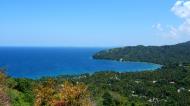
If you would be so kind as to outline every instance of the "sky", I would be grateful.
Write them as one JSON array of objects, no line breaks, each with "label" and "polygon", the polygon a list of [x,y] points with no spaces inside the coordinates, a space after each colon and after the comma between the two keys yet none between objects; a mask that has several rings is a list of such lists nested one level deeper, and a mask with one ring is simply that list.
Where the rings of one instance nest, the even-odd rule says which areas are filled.
[{"label": "sky", "polygon": [[112,47],[140,45],[158,45],[173,44],[183,42],[190,40],[190,0],[0,0],[0,46],[16,46],[59,47]]}]

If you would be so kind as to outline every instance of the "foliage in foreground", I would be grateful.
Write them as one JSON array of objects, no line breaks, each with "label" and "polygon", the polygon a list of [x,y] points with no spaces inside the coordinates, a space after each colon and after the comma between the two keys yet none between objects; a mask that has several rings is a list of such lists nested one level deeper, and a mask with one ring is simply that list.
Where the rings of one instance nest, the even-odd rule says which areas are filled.
[{"label": "foliage in foreground", "polygon": [[91,98],[90,97],[90,93],[88,91],[87,87],[83,84],[77,84],[75,85],[66,81],[63,85],[57,86],[53,80],[49,79],[49,80],[44,82],[43,84],[39,84],[35,90],[36,97],[35,100],[35,106],[92,106]]},{"label": "foliage in foreground", "polygon": [[165,66],[155,71],[133,72],[122,73],[114,72],[106,71],[108,72],[99,72],[92,74],[87,74],[72,76],[60,76],[49,78],[42,78],[37,80],[25,79],[18,79],[7,77],[4,73],[0,73],[0,83],[1,89],[0,94],[6,99],[0,99],[1,105],[6,106],[62,106],[125,106],[130,105],[137,106],[190,106],[190,65],[186,65],[174,66],[176,65],[169,66]]},{"label": "foliage in foreground", "polygon": [[0,106],[10,106],[10,99],[8,95],[5,93],[7,92],[6,79],[7,79],[5,74],[4,73],[2,69],[0,69]]},{"label": "foliage in foreground", "polygon": [[93,103],[90,96],[90,92],[88,90],[87,86],[82,83],[78,83],[74,84],[67,81],[65,81],[61,84],[56,83],[55,80],[51,79],[44,80],[39,82],[34,80],[27,79],[21,78],[23,79],[15,79],[7,77],[5,73],[2,72],[4,71],[0,71],[0,106],[49,106],[92,106]]}]

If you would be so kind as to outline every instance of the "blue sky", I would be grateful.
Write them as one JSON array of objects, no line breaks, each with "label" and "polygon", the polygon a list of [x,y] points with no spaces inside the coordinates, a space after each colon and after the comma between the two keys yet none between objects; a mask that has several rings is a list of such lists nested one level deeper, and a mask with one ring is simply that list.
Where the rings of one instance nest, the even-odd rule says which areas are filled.
[{"label": "blue sky", "polygon": [[[189,0],[183,1],[182,0],[180,5],[176,3],[181,1],[172,0],[0,0],[0,46],[50,46],[95,47],[113,47],[117,46],[138,45],[140,44],[145,45],[156,45],[171,44],[185,41],[190,40],[189,32],[188,27],[190,30],[189,13],[186,18],[180,16],[183,11],[184,14],[185,8],[190,6],[185,4]],[[181,26],[186,28],[186,30],[180,30]],[[186,21],[188,25],[183,25]],[[189,8],[186,8],[187,12]],[[182,10],[182,12],[177,10]]]}]

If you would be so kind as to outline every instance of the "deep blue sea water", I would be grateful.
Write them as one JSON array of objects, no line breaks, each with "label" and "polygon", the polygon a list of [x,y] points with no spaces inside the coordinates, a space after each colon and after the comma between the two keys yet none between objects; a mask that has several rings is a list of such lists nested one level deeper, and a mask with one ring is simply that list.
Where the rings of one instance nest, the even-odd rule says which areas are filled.
[{"label": "deep blue sea water", "polygon": [[99,71],[108,71],[106,70],[124,72],[135,71],[152,70],[156,69],[160,67],[160,65],[146,63],[134,62],[121,62],[106,60],[96,60],[92,59],[92,55],[100,50],[102,50],[102,48],[37,48],[11,47],[1,47],[0,50],[0,66],[4,66],[8,68],[7,72],[9,76],[20,78],[20,77],[31,78],[39,78],[43,76],[50,76],[63,75],[70,74],[68,75],[76,74],[89,73],[93,73]]}]

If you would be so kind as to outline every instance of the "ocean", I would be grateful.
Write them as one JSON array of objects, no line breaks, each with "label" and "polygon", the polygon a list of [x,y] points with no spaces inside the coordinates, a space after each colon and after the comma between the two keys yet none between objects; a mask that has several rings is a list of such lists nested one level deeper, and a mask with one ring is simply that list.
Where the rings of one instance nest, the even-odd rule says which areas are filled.
[{"label": "ocean", "polygon": [[92,58],[92,55],[97,52],[104,49],[105,48],[53,48],[31,47],[1,47],[0,50],[0,67],[4,67],[7,69],[6,73],[10,76],[17,78],[39,78],[45,76],[69,75],[77,75],[87,73],[92,73],[100,71],[107,71],[128,72],[141,71],[148,70],[154,70],[160,67],[160,65],[148,63],[136,62],[122,62],[107,60],[96,60]]}]

